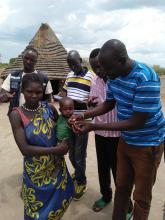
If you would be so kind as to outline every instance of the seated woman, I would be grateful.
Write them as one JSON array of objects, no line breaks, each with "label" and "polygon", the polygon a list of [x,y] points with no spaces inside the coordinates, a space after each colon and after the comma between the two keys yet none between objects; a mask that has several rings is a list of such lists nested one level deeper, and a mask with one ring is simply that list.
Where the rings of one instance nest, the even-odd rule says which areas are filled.
[{"label": "seated woman", "polygon": [[67,153],[68,149],[68,140],[66,139],[57,144],[56,141],[56,131],[55,127],[58,116],[56,109],[45,102],[40,102],[44,91],[43,82],[37,74],[28,74],[23,77],[22,84],[22,90],[25,100],[25,104],[20,107],[13,109],[9,116],[15,140],[20,150],[24,157],[23,191],[24,209],[24,220],[60,220],[70,203],[74,192],[74,187],[73,182],[67,169],[63,155]]}]

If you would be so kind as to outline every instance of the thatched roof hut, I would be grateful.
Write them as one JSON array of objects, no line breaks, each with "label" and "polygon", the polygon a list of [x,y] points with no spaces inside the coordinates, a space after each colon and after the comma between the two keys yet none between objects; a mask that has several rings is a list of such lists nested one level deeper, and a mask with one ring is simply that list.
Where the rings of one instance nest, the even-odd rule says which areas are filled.
[{"label": "thatched roof hut", "polygon": [[[36,67],[36,69],[38,69],[42,71],[48,76],[50,80],[64,80],[69,70],[66,60],[67,54],[67,52],[53,31],[48,24],[45,23],[41,25],[41,26],[27,47],[34,47],[39,53],[38,61]],[[21,69],[22,69],[22,54],[21,54],[16,58],[15,59],[13,63],[12,63],[2,72],[1,77],[5,78],[8,74],[16,70]]]}]

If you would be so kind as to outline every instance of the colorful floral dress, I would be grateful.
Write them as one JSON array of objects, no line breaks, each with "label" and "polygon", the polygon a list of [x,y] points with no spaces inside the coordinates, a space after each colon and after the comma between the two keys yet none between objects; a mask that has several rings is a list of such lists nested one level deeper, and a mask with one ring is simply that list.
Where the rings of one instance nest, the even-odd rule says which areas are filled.
[{"label": "colorful floral dress", "polygon": [[[24,164],[23,187],[24,213],[24,220],[60,220],[70,203],[74,192],[73,182],[67,169],[65,162],[64,157],[59,156],[51,154],[40,156],[28,156],[24,157]],[[47,103],[43,103],[39,111],[35,116],[33,120],[29,120],[18,107],[17,110],[21,116],[24,126],[27,140],[30,145],[49,147],[56,146],[56,132],[54,127],[54,123],[52,119],[53,113],[51,109]]]}]

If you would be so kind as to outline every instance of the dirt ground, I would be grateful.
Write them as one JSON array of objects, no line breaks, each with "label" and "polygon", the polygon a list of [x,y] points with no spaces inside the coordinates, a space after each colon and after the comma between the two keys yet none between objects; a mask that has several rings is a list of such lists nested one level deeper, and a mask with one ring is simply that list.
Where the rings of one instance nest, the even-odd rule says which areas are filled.
[{"label": "dirt ground", "polygon": [[[0,149],[0,220],[23,220],[23,203],[19,196],[21,187],[22,173],[22,157],[14,141],[10,126],[6,114],[8,106],[7,104],[0,104],[0,142],[1,140]],[[65,220],[110,220],[113,206],[113,202],[105,208],[102,212],[98,213],[94,213],[91,208],[95,200],[100,197],[99,190],[97,171],[97,166],[93,134],[91,132],[88,145],[87,168],[88,189],[81,201],[75,202],[73,201],[62,219]],[[158,171],[157,180],[153,190],[153,194],[152,205],[149,220],[163,220],[163,211],[165,208],[165,165],[163,160],[162,160]],[[163,94],[163,102],[165,105],[165,78],[162,86]],[[66,158],[68,167],[71,173],[72,172],[72,168],[68,158]],[[114,184],[112,184],[113,188],[114,190]]]}]

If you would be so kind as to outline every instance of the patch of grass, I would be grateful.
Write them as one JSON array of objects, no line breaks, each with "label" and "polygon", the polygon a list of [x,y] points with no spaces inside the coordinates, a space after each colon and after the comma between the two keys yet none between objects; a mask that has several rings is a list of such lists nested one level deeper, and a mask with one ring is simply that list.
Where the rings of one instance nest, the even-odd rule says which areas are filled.
[{"label": "patch of grass", "polygon": [[4,68],[8,67],[9,64],[7,63],[0,63],[0,69],[4,69]]}]

